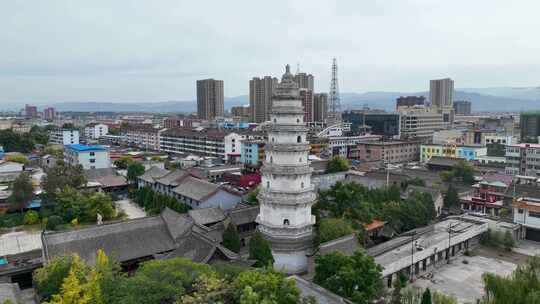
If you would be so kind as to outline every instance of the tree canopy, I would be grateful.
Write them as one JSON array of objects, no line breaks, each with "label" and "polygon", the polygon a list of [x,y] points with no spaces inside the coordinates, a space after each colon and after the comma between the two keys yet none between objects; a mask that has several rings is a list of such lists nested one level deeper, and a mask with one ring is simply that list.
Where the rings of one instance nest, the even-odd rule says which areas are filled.
[{"label": "tree canopy", "polygon": [[531,257],[525,265],[518,266],[516,270],[509,277],[504,277],[491,273],[485,273],[483,276],[485,295],[482,304],[536,304],[540,303],[540,257]]},{"label": "tree canopy", "polygon": [[354,232],[354,230],[350,224],[345,219],[341,218],[324,218],[319,221],[318,234],[319,242],[322,243],[330,241],[350,234]]},{"label": "tree canopy", "polygon": [[237,253],[240,251],[241,245],[241,241],[235,225],[231,223],[230,222],[223,234],[223,246],[230,250]]},{"label": "tree canopy", "polygon": [[25,208],[28,203],[32,200],[33,196],[33,187],[30,175],[26,172],[22,172],[14,181],[12,187],[12,194],[9,196],[8,201],[10,203],[18,206],[22,209]]},{"label": "tree canopy", "polygon": [[71,303],[84,304],[134,304],[138,303],[153,304],[205,304],[209,303],[220,304],[274,304],[317,303],[310,299],[302,299],[293,279],[288,279],[282,274],[271,269],[262,269],[258,270],[233,267],[222,267],[196,263],[184,258],[176,258],[146,261],[130,276],[120,273],[118,264],[110,259],[100,250],[97,254],[95,266],[89,266],[77,256],[56,257],[35,272],[36,289],[39,295],[49,304]]},{"label": "tree canopy", "polygon": [[190,206],[184,203],[179,201],[175,198],[164,194],[158,193],[148,187],[143,187],[136,190],[132,193],[132,198],[138,205],[144,209],[146,213],[150,215],[154,215],[158,214],[166,207],[167,207],[179,213],[187,213],[191,208]]},{"label": "tree canopy", "polygon": [[315,273],[314,282],[337,294],[349,299],[355,303],[365,304],[369,303],[380,295],[383,288],[382,281],[382,267],[375,263],[374,259],[362,250],[358,250],[351,256],[347,256],[340,252],[335,252],[325,255],[317,256],[315,260]]},{"label": "tree canopy", "polygon": [[46,195],[47,200],[54,201],[56,194],[64,189],[64,188],[69,187],[77,189],[86,184],[87,180],[83,172],[83,168],[81,165],[73,166],[66,164],[63,160],[59,160],[54,167],[45,170],[46,175],[43,178],[42,185]]},{"label": "tree canopy", "polygon": [[415,191],[409,195],[407,199],[402,200],[400,196],[400,189],[396,186],[392,186],[388,188],[371,189],[353,182],[349,183],[344,183],[338,182],[330,190],[320,192],[319,200],[315,207],[315,212],[326,212],[330,217],[347,219],[355,230],[361,230],[363,225],[371,223],[375,219],[385,220],[392,228],[399,232],[408,230],[427,225],[435,217],[436,213],[432,198],[429,194]]},{"label": "tree canopy", "polygon": [[474,183],[474,167],[466,161],[461,160],[449,171],[444,171],[440,173],[442,180],[449,183],[453,182],[454,180],[458,180],[466,184],[470,185]]},{"label": "tree canopy", "polygon": [[133,161],[128,164],[127,169],[127,179],[132,183],[136,182],[137,178],[143,174],[144,174],[145,170],[144,165],[139,162],[138,162]]},{"label": "tree canopy", "polygon": [[249,258],[257,261],[255,265],[257,267],[265,267],[273,265],[274,260],[269,243],[265,240],[260,232],[256,232],[252,237],[249,243]]},{"label": "tree canopy", "polygon": [[339,156],[334,156],[329,160],[327,168],[326,173],[333,173],[347,171],[349,168],[349,164],[347,159]]}]

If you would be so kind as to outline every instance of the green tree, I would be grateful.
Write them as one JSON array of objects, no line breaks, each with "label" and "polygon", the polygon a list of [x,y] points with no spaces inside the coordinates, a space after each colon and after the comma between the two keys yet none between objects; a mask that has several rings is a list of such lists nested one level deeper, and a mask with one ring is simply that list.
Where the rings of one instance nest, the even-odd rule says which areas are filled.
[{"label": "green tree", "polygon": [[322,243],[336,239],[349,234],[353,233],[354,231],[350,224],[346,220],[342,218],[325,218],[320,220],[318,231],[319,242]]},{"label": "green tree", "polygon": [[25,156],[21,154],[13,154],[11,155],[6,155],[5,160],[8,161],[19,163],[25,165],[27,165],[29,162],[28,158]]},{"label": "green tree", "polygon": [[114,204],[110,195],[101,192],[97,192],[86,196],[83,202],[84,211],[82,220],[84,221],[91,222],[96,221],[98,212],[102,216],[104,220],[110,220],[116,216],[116,212]]},{"label": "green tree", "polygon": [[506,277],[501,276],[491,273],[485,273],[483,276],[485,295],[483,304],[536,304],[540,303],[540,257],[536,256],[529,259],[525,265],[520,265],[510,276]]},{"label": "green tree", "polygon": [[25,225],[33,225],[38,223],[39,221],[39,213],[35,211],[31,210],[30,210],[25,213],[23,222],[24,222]]},{"label": "green tree", "polygon": [[14,132],[10,129],[6,130],[0,130],[0,146],[2,146],[6,152],[11,152],[30,153],[34,147],[34,143],[32,138],[25,134],[19,134]]},{"label": "green tree", "polygon": [[18,205],[21,210],[26,207],[28,203],[32,200],[33,196],[33,187],[30,175],[24,171],[14,180],[12,188],[12,194],[8,197],[8,202],[14,205]]},{"label": "green tree", "polygon": [[270,304],[295,304],[300,302],[300,293],[293,280],[285,279],[284,275],[269,268],[269,269],[245,271],[236,278],[233,284],[233,288],[235,295],[236,302],[242,304],[257,304],[261,303]]},{"label": "green tree", "polygon": [[458,302],[456,298],[455,297],[446,295],[439,292],[434,292],[433,295],[433,304],[458,304]]},{"label": "green tree", "polygon": [[342,157],[338,156],[334,156],[329,160],[327,168],[326,173],[333,173],[346,171],[349,169],[349,165],[348,160]]},{"label": "green tree", "polygon": [[249,244],[249,258],[255,260],[256,260],[255,267],[264,267],[271,266],[274,262],[274,260],[269,243],[265,240],[260,232],[256,232],[252,237]]},{"label": "green tree", "polygon": [[58,227],[59,226],[63,224],[64,222],[60,216],[56,215],[52,215],[46,219],[46,229],[49,230],[56,230]]},{"label": "green tree", "polygon": [[240,251],[241,245],[241,241],[235,225],[231,223],[229,223],[229,224],[224,232],[223,237],[223,246],[230,250],[237,253]]},{"label": "green tree", "polygon": [[127,171],[127,179],[132,183],[136,182],[137,178],[143,174],[144,174],[145,170],[144,166],[141,163],[137,162],[130,162],[132,163],[128,164]]},{"label": "green tree", "polygon": [[126,170],[131,163],[134,162],[131,156],[123,156],[121,157],[113,162],[113,163],[118,169],[122,169]]},{"label": "green tree", "polygon": [[52,259],[45,264],[42,268],[38,268],[35,272],[33,278],[35,282],[37,293],[46,300],[50,299],[54,295],[60,293],[61,287],[64,280],[69,274],[74,262],[75,256],[60,256]]},{"label": "green tree", "polygon": [[426,288],[422,296],[421,304],[432,304],[432,300],[431,293],[429,288]]},{"label": "green tree", "polygon": [[464,184],[469,184],[469,185],[474,183],[474,170],[473,166],[468,163],[468,162],[461,160],[454,167],[452,170],[454,172],[454,176],[459,177],[460,177]]},{"label": "green tree", "polygon": [[444,197],[443,203],[444,207],[450,209],[459,208],[459,198],[458,193],[456,189],[450,185]]},{"label": "green tree", "polygon": [[66,187],[77,189],[86,184],[87,180],[83,172],[83,169],[81,165],[73,166],[66,164],[63,160],[59,160],[54,167],[45,170],[46,175],[43,177],[42,184],[44,190],[48,201],[54,201],[58,192],[61,191]]},{"label": "green tree", "polygon": [[251,205],[257,205],[259,204],[258,199],[257,197],[260,191],[260,187],[256,187],[255,189],[248,193],[246,201]]},{"label": "green tree", "polygon": [[314,282],[324,287],[337,294],[347,298],[356,303],[368,303],[378,297],[383,288],[382,283],[382,267],[375,263],[374,259],[362,250],[358,250],[351,256],[347,256],[339,252],[334,252],[329,254],[317,256],[315,260],[315,273]]},{"label": "green tree", "polygon": [[502,240],[502,244],[507,251],[511,251],[514,246],[515,248],[515,241],[510,231],[506,230],[506,231]]},{"label": "green tree", "polygon": [[176,304],[215,304],[231,302],[231,297],[228,284],[224,279],[220,278],[214,273],[207,273],[199,275],[196,280],[193,287],[193,291],[189,294],[183,296]]},{"label": "green tree", "polygon": [[191,290],[198,277],[204,274],[210,275],[213,271],[209,265],[195,263],[185,258],[172,258],[163,260],[153,260],[143,263],[142,265],[133,276],[121,281],[118,287],[118,299],[121,299],[121,304],[135,304],[142,303],[151,304],[172,303],[179,300]]}]

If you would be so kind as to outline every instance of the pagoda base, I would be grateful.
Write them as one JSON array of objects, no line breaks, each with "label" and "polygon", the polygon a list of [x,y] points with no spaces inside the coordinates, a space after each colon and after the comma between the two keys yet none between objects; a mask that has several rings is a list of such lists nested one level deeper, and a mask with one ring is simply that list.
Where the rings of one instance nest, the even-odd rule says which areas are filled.
[{"label": "pagoda base", "polygon": [[303,250],[302,251],[286,252],[278,252],[272,251],[273,256],[274,260],[274,269],[278,270],[290,275],[295,274],[303,274],[307,272],[308,266],[307,251]]}]

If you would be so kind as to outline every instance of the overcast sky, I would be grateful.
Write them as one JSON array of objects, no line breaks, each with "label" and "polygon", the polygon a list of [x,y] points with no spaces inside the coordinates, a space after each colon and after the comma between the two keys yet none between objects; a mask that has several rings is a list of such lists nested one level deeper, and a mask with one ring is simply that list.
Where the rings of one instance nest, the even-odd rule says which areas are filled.
[{"label": "overcast sky", "polygon": [[195,79],[211,78],[225,80],[225,96],[248,94],[248,81],[252,76],[281,76],[285,63],[290,63],[294,72],[298,62],[302,71],[314,74],[316,91],[328,91],[331,62],[334,56],[338,59],[340,88],[342,92],[389,91],[412,91],[427,90],[429,78],[452,77],[457,87],[536,86],[540,85],[540,1],[478,0],[379,0],[321,1],[315,0],[225,1],[181,0],[127,1],[95,0],[89,1],[7,0],[0,3],[0,102],[31,103],[40,104],[67,101],[147,101],[190,100],[195,98]]}]

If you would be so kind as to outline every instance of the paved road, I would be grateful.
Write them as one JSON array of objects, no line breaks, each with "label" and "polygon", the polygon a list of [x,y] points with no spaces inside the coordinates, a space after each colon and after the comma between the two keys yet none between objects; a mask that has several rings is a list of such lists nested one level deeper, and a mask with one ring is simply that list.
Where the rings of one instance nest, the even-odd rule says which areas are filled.
[{"label": "paved road", "polygon": [[3,256],[11,254],[16,254],[42,248],[41,233],[38,229],[37,231],[20,231],[7,233],[0,236],[0,256]]},{"label": "paved road", "polygon": [[123,199],[125,200],[120,200],[115,202],[118,207],[124,211],[127,215],[127,219],[132,219],[146,217],[146,213],[138,206],[129,199]]}]

